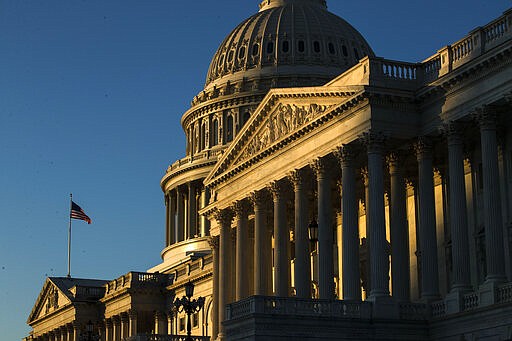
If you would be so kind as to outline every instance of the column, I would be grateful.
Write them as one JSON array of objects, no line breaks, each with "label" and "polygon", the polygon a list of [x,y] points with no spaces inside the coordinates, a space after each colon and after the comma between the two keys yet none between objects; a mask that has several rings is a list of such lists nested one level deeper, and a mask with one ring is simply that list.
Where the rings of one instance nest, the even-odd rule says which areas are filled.
[{"label": "column", "polygon": [[79,341],[80,333],[80,327],[79,323],[75,321],[75,322],[72,323],[73,336],[73,340],[75,341]]},{"label": "column", "polygon": [[213,300],[212,305],[212,318],[213,316],[212,335],[215,340],[219,332],[219,318],[218,314],[219,308],[218,309],[219,295],[219,236],[214,236],[209,238],[208,242],[212,251],[213,263],[213,278],[212,298]]},{"label": "column", "polygon": [[293,184],[295,198],[294,203],[295,248],[295,276],[294,280],[296,292],[296,296],[299,298],[311,298],[311,266],[309,250],[308,227],[308,219],[309,215],[307,198],[305,194],[304,186],[305,178],[305,172],[303,169],[299,169],[292,172],[288,177]]},{"label": "column", "polygon": [[486,277],[486,283],[498,283],[506,280],[506,276],[504,259],[505,257],[503,239],[504,238],[501,208],[499,176],[498,160],[497,127],[496,128],[497,115],[490,107],[477,112],[477,119],[480,127],[483,180],[484,208],[486,255],[487,276]]},{"label": "column", "polygon": [[364,141],[367,147],[368,167],[368,184],[369,196],[367,206],[367,215],[369,230],[367,231],[369,242],[371,288],[369,300],[375,300],[379,298],[389,296],[389,279],[388,272],[389,258],[387,248],[384,202],[383,149],[384,136],[370,132],[364,135]]},{"label": "column", "polygon": [[393,152],[388,157],[388,164],[389,168],[391,189],[390,194],[390,228],[391,250],[392,293],[392,295],[395,300],[399,302],[405,302],[410,300],[410,275],[409,271],[410,267],[409,260],[409,235],[407,219],[406,202],[406,186],[401,167],[401,161],[398,152]]},{"label": "column", "polygon": [[231,225],[233,218],[233,212],[229,209],[225,209],[217,212],[216,217],[220,227],[219,250],[219,294],[218,292],[219,300],[218,312],[219,318],[219,339],[222,340],[225,338],[224,330],[222,323],[226,317],[226,306],[229,302],[228,301],[230,285],[229,284],[231,277],[230,271],[231,263],[229,257],[229,250],[231,243]]},{"label": "column", "polygon": [[354,155],[349,146],[344,146],[337,149],[336,155],[341,163],[342,177],[342,190],[341,195],[342,203],[341,207],[342,217],[342,269],[343,295],[343,300],[361,300],[361,290],[359,260],[359,211],[356,193],[356,185],[355,170],[353,160]]},{"label": "column", "polygon": [[[204,237],[209,235],[210,227],[210,222],[205,215],[200,216],[201,222],[201,236]],[[201,208],[205,208],[209,204],[210,196],[210,192],[209,188],[205,187],[204,187],[201,194]]]},{"label": "column", "polygon": [[179,242],[184,241],[185,231],[185,202],[183,190],[178,186],[177,188],[176,186],[177,198],[177,242]]},{"label": "column", "polygon": [[471,277],[468,226],[466,200],[466,191],[465,182],[463,141],[461,137],[461,126],[454,122],[443,125],[443,130],[447,138],[448,145],[449,171],[449,191],[450,217],[452,248],[452,252],[453,282],[451,292],[463,291],[467,291],[471,289]]},{"label": "column", "polygon": [[[61,326],[63,327],[60,327],[61,340],[64,341],[69,341],[68,338],[67,327],[65,326]],[[103,339],[102,341],[104,341]]]},{"label": "column", "polygon": [[265,260],[268,253],[269,247],[271,245],[267,245],[267,235],[266,216],[265,197],[264,193],[260,191],[251,193],[251,201],[253,205],[254,215],[254,295],[267,295],[267,281],[270,275],[270,271]]},{"label": "column", "polygon": [[[72,324],[69,324],[65,327],[67,327],[67,337],[68,341],[77,341],[74,338],[74,329]],[[106,341],[112,341],[110,340],[106,339],[108,340]]]},{"label": "column", "polygon": [[176,243],[176,205],[177,203],[176,190],[171,190],[169,193],[169,205],[168,209],[169,213],[169,233],[170,237],[169,241],[170,243],[169,245]]},{"label": "column", "polygon": [[127,313],[122,313],[120,316],[120,320],[121,328],[120,326],[121,332],[120,331],[121,336],[122,341],[123,340],[128,337],[129,337],[129,318]]},{"label": "column", "polygon": [[188,239],[193,239],[197,233],[197,206],[196,189],[196,184],[192,181],[188,183],[188,202],[189,206],[188,211]]},{"label": "column", "polygon": [[156,311],[154,316],[155,322],[155,334],[162,335],[166,335],[167,333],[167,318],[166,314],[165,314],[160,311]]},{"label": "column", "polygon": [[333,214],[331,200],[331,180],[328,173],[328,161],[324,158],[318,158],[313,162],[312,167],[315,171],[317,176],[318,206],[318,252],[319,274],[319,299],[333,299],[335,294],[334,281],[334,265],[333,242]]},{"label": "column", "polygon": [[118,317],[117,315],[112,318],[113,326],[113,341],[121,341],[121,327],[119,315]]},{"label": "column", "polygon": [[434,192],[433,171],[432,148],[430,141],[421,136],[415,146],[417,155],[418,167],[418,195],[419,237],[419,247],[421,258],[421,267],[422,271],[421,278],[421,298],[427,301],[434,300],[439,298],[439,286],[438,263],[436,229]]},{"label": "column", "polygon": [[245,199],[241,201],[237,201],[234,205],[234,209],[236,216],[237,225],[236,242],[236,271],[235,296],[235,300],[238,301],[248,296],[249,296],[249,288],[248,255],[249,244],[248,227],[248,220],[249,204]]},{"label": "column", "polygon": [[128,317],[130,321],[130,332],[127,334],[131,337],[132,336],[136,336],[137,334],[137,313],[135,310],[131,309],[128,313]]},{"label": "column", "polygon": [[275,181],[271,183],[270,188],[273,196],[274,210],[274,278],[275,296],[280,297],[285,297],[289,296],[289,290],[288,275],[289,267],[288,254],[289,234],[286,222],[286,205],[284,195],[284,184],[280,181]]}]

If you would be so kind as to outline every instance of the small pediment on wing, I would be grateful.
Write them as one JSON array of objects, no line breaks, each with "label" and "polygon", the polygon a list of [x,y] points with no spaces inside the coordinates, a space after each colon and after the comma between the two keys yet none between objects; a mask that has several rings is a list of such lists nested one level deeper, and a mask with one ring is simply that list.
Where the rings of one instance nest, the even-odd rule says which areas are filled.
[{"label": "small pediment on wing", "polygon": [[30,315],[27,322],[29,324],[33,321],[40,319],[48,315],[62,307],[68,305],[71,301],[66,293],[61,290],[55,282],[51,278],[47,278],[47,279],[38,297]]}]

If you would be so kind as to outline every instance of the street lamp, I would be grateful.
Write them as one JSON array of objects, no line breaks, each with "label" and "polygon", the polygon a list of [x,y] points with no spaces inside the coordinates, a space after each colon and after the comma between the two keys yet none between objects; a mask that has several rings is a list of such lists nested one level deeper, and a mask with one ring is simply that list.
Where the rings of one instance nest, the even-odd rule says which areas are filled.
[{"label": "street lamp", "polygon": [[80,340],[87,341],[94,341],[99,340],[99,335],[95,334],[94,331],[94,325],[92,321],[90,319],[87,324],[85,326],[85,335],[81,335]]},{"label": "street lamp", "polygon": [[314,249],[316,245],[316,242],[318,242],[318,223],[314,219],[309,223],[308,228],[309,239],[311,243],[312,249]]},{"label": "street lamp", "polygon": [[205,301],[204,297],[200,297],[197,299],[192,299],[194,291],[194,285],[190,280],[185,286],[185,292],[186,296],[184,296],[175,300],[174,305],[178,313],[185,312],[187,315],[187,337],[184,341],[193,341],[191,334],[191,315],[196,312],[199,312],[203,307]]}]

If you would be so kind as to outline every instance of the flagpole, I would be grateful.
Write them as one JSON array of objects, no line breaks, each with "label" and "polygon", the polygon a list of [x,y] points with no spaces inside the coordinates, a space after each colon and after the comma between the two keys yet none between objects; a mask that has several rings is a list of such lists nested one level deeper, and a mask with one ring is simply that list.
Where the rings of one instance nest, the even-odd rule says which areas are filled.
[{"label": "flagpole", "polygon": [[70,193],[70,203],[69,220],[68,239],[68,270],[67,277],[70,278],[71,278],[70,271],[71,251],[71,231],[72,221],[71,217],[72,203],[72,193]]}]

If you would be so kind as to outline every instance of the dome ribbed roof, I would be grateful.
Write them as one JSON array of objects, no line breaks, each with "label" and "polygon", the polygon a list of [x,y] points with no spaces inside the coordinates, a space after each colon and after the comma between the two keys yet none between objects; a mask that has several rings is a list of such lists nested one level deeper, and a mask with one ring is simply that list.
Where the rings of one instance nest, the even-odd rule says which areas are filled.
[{"label": "dome ribbed roof", "polygon": [[326,0],[265,0],[260,5],[260,11],[244,21],[233,30],[222,43],[213,57],[206,80],[205,90],[235,82],[267,79],[280,80],[287,78],[293,79],[291,86],[311,85],[301,79],[330,80],[358,63],[359,59],[367,55],[374,56],[373,51],[361,34],[343,19],[327,11]]}]

